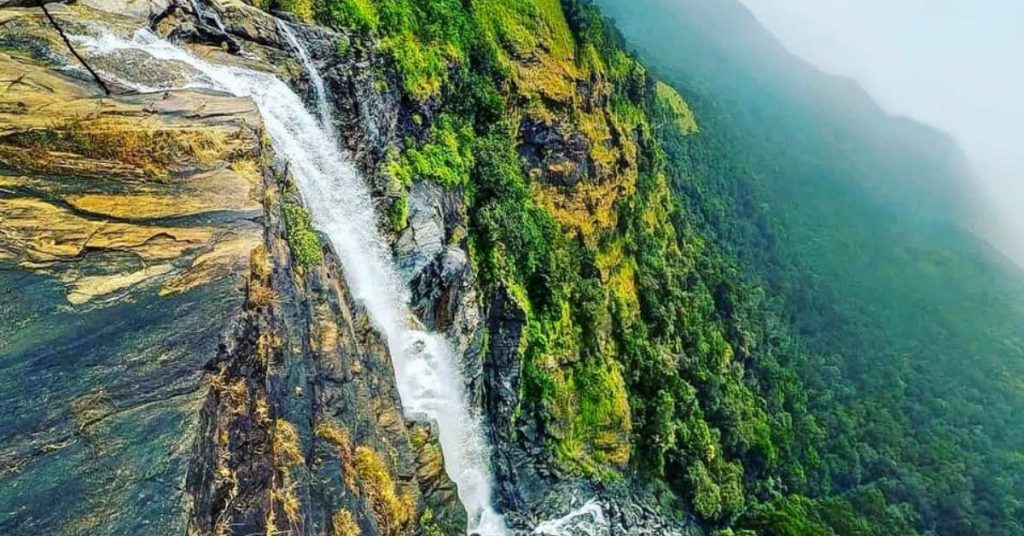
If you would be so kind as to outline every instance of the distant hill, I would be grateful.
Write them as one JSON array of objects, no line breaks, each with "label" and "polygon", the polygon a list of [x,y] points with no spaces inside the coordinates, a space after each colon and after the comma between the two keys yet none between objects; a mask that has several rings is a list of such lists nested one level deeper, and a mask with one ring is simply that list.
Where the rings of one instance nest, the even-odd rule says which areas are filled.
[{"label": "distant hill", "polygon": [[[1022,534],[1024,433],[1016,418],[1024,407],[1020,271],[965,228],[980,208],[964,156],[949,136],[922,124],[889,115],[853,81],[824,74],[787,51],[740,2],[729,0],[598,0],[654,72],[674,86],[691,104],[702,134],[684,143],[666,142],[677,192],[684,203],[703,215],[710,230],[768,290],[811,353],[809,360],[785,365],[800,372],[816,420],[827,428],[826,436],[810,450],[822,463],[800,463],[808,478],[792,478],[786,490],[821,497],[882,493],[884,510],[910,522],[919,532],[949,535]],[[765,533],[789,534],[776,525],[758,525]],[[860,533],[831,525],[837,534]]]}]

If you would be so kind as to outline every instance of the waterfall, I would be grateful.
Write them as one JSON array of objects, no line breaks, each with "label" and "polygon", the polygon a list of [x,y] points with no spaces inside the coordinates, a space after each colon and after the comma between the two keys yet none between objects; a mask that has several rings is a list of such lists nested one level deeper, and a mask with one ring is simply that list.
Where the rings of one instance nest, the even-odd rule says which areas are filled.
[{"label": "waterfall", "polygon": [[226,28],[219,15],[215,10],[207,10],[203,5],[201,0],[190,0],[190,3],[197,16],[202,20],[212,22],[216,28],[222,32],[226,32]]},{"label": "waterfall", "polygon": [[[188,86],[212,88],[255,101],[277,154],[286,159],[297,186],[314,217],[315,226],[327,236],[341,261],[347,281],[355,300],[364,305],[373,322],[384,335],[392,355],[398,388],[404,409],[411,414],[423,414],[437,421],[446,471],[458,487],[458,495],[469,515],[468,532],[489,536],[507,535],[503,517],[492,508],[493,479],[489,463],[489,447],[485,440],[480,416],[467,403],[464,381],[452,350],[444,337],[416,329],[408,304],[409,294],[393,263],[389,245],[377,232],[377,219],[369,190],[328,127],[330,117],[322,82],[304,50],[300,54],[314,85],[321,115],[319,119],[307,110],[300,98],[284,83],[273,75],[230,66],[214,65],[200,59],[143,29],[127,40],[107,33],[97,38],[82,37],[77,39],[91,55],[123,55],[126,61],[110,62],[129,72],[116,72],[119,79],[131,81],[133,75],[146,70],[147,61],[178,65],[189,81]],[[299,52],[301,45],[284,25],[282,33]],[[137,90],[174,88],[146,88],[139,84]]]},{"label": "waterfall", "polygon": [[592,498],[579,508],[570,512],[562,517],[545,521],[537,525],[532,532],[533,535],[542,536],[559,536],[572,535],[605,536],[610,534],[610,526],[604,514],[603,506]]},{"label": "waterfall", "polygon": [[277,23],[279,31],[295,51],[305,69],[310,81],[321,122],[324,129],[331,135],[331,139],[336,139],[331,116],[331,106],[328,100],[326,88],[323,79],[306,50],[301,44],[288,24],[282,20],[278,20]]}]

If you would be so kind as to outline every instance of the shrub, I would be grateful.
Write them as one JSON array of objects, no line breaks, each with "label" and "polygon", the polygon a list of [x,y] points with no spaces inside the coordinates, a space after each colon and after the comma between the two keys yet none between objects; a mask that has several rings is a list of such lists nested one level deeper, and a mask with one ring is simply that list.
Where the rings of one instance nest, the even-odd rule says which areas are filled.
[{"label": "shrub", "polygon": [[474,134],[469,125],[457,120],[449,115],[443,115],[431,127],[426,141],[421,148],[410,147],[399,157],[392,160],[388,166],[388,171],[405,186],[417,180],[431,180],[449,188],[464,184],[469,180],[469,175],[474,164],[473,149]]},{"label": "shrub", "polygon": [[400,493],[388,467],[382,458],[373,448],[366,446],[358,446],[355,453],[355,462],[361,488],[371,504],[380,533],[384,536],[398,536],[405,533],[414,516],[416,508],[415,498],[410,492]]},{"label": "shrub", "polygon": [[378,12],[372,0],[336,0],[329,2],[318,2],[315,10],[317,19],[323,23],[336,27],[351,27],[366,32],[372,32],[377,30],[379,23]]},{"label": "shrub", "polygon": [[424,511],[420,518],[420,526],[423,536],[444,536],[444,532],[437,524],[435,520],[435,515],[432,509],[428,507]]},{"label": "shrub", "polygon": [[331,519],[333,532],[333,536],[361,536],[361,530],[359,526],[356,522],[351,512],[343,508],[335,513]]},{"label": "shrub", "polygon": [[277,7],[282,10],[287,11],[295,15],[300,19],[307,22],[312,21],[314,16],[313,9],[313,4],[312,0],[277,0]]},{"label": "shrub", "polygon": [[408,191],[406,187],[402,186],[398,197],[393,201],[388,215],[389,221],[393,230],[399,231],[405,228],[408,223],[409,208],[408,199]]},{"label": "shrub", "polygon": [[[288,521],[293,524],[297,523],[301,517],[301,504],[295,492],[290,470],[291,466],[304,463],[304,457],[297,428],[292,424],[282,419],[277,419],[274,423],[274,427],[271,439],[271,446],[274,463],[277,474],[271,489],[271,496],[272,504],[278,505]],[[268,527],[275,527],[273,508],[268,515]]]},{"label": "shrub", "polygon": [[313,227],[311,213],[303,207],[294,203],[287,203],[283,206],[288,234],[288,241],[290,245],[293,257],[298,265],[302,267],[308,267],[320,261],[323,255],[320,240]]},{"label": "shrub", "polygon": [[350,491],[356,491],[356,480],[357,472],[354,455],[349,432],[345,427],[330,421],[323,421],[317,424],[316,431],[317,435],[336,446],[342,467],[344,484]]}]

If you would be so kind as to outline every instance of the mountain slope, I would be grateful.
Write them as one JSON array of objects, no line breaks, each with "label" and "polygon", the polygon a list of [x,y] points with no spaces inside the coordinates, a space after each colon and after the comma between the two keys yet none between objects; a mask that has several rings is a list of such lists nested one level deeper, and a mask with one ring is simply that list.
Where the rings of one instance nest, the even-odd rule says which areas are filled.
[{"label": "mountain slope", "polygon": [[[479,525],[481,501],[459,505],[460,467],[448,467],[447,425],[404,414],[395,372],[411,354],[434,356],[424,339],[390,351],[358,283],[361,267],[336,239],[353,229],[337,224],[319,235],[313,227],[326,212],[334,223],[377,210],[379,229],[350,233],[389,239],[402,284],[376,289],[411,301],[390,322],[446,335],[466,381],[465,403],[485,414],[490,445],[471,482],[495,485],[494,503],[510,533],[602,531],[613,534],[1019,534],[1020,430],[1011,419],[1022,405],[1019,289],[961,227],[963,164],[944,136],[887,116],[849,83],[821,77],[780,49],[736,3],[698,3],[608,4],[636,17],[653,13],[664,32],[638,31],[665,81],[632,55],[619,32],[586,0],[216,0],[205,2],[91,0],[48,8],[71,34],[128,36],[143,27],[210,63],[273,73],[305,97],[325,125],[303,130],[347,149],[361,174],[348,173],[334,144],[318,161],[308,150],[275,153],[280,116],[263,117],[266,94],[251,101],[208,90],[137,92],[122,82],[177,88],[191,78],[178,62],[153,59],[134,45],[111,54],[79,47],[116,91],[107,97],[86,77],[37,7],[0,10],[0,65],[19,72],[0,99],[0,283],[11,298],[0,306],[0,386],[5,394],[0,473],[0,526],[7,533],[194,534],[456,535]],[[332,194],[363,185],[330,181],[335,174],[366,181],[376,197],[356,208]],[[321,195],[304,208],[306,165],[317,162]],[[317,123],[293,97],[284,114]]]},{"label": "mountain slope", "polygon": [[1020,273],[963,228],[975,206],[968,193],[970,179],[958,150],[945,136],[908,121],[887,116],[850,82],[828,77],[788,54],[738,2],[656,1],[640,4],[607,0],[602,3],[657,70],[691,99],[707,143],[678,143],[676,154],[683,162],[675,182],[713,230],[782,301],[781,307],[813,354],[802,366],[812,412],[827,431],[827,443],[813,447],[821,463],[800,463],[808,477],[794,480],[790,489],[817,494],[856,494],[877,489],[920,530],[949,534],[1020,534],[1022,513],[1016,494],[1023,437],[1013,417],[1022,407],[1017,377],[1022,370]]}]

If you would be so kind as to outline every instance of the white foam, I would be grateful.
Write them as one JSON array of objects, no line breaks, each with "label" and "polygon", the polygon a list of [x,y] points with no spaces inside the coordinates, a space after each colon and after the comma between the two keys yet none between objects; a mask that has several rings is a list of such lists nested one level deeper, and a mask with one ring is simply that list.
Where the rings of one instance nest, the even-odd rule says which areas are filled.
[{"label": "white foam", "polygon": [[[276,152],[288,161],[290,170],[318,228],[328,237],[343,265],[346,278],[355,299],[363,304],[377,327],[385,335],[393,359],[398,388],[406,412],[421,413],[437,421],[447,474],[457,484],[459,496],[469,515],[467,531],[489,536],[501,536],[508,533],[503,518],[492,507],[493,479],[489,462],[490,448],[485,440],[480,415],[467,404],[465,383],[448,342],[439,335],[414,329],[408,304],[409,297],[391,257],[389,246],[377,231],[377,221],[370,192],[330,129],[330,110],[322,80],[305,51],[284,24],[281,31],[305,63],[316,94],[319,119],[309,112],[300,98],[282,81],[271,75],[235,67],[210,64],[143,29],[130,39],[109,35],[76,38],[89,55],[112,55],[141,50],[154,61],[178,65],[189,81],[188,85],[205,87],[252,99],[259,109]],[[116,72],[115,76],[131,85],[132,72]],[[133,84],[139,92],[155,88]]]},{"label": "white foam", "polygon": [[610,526],[605,516],[602,505],[596,499],[591,499],[580,507],[559,518],[545,521],[536,526],[532,534],[540,536],[575,536],[579,535],[596,536],[605,536],[610,534]]}]

